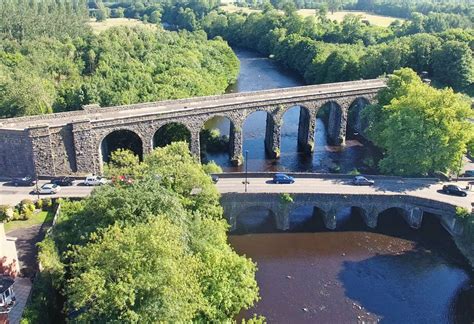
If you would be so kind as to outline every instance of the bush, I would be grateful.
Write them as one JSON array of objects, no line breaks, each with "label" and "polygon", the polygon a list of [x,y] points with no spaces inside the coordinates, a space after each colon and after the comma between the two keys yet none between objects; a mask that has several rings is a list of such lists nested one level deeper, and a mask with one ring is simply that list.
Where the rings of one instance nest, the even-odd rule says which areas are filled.
[{"label": "bush", "polygon": [[42,201],[43,205],[43,209],[46,210],[51,209],[53,205],[52,199],[50,198],[43,198]]},{"label": "bush", "polygon": [[293,203],[294,201],[291,195],[287,193],[282,193],[280,196],[280,200],[282,204],[284,204]]},{"label": "bush", "polygon": [[11,206],[7,205],[0,205],[0,222],[4,222],[9,220],[13,217],[14,213],[13,209]]},{"label": "bush", "polygon": [[35,204],[36,204],[36,208],[38,209],[42,209],[43,207],[43,201],[44,200],[41,199],[37,200]]},{"label": "bush", "polygon": [[358,169],[356,168],[352,170],[347,174],[352,175],[360,175],[360,173]]},{"label": "bush", "polygon": [[206,174],[213,174],[222,173],[222,168],[219,166],[213,161],[210,162],[206,164],[203,164],[203,169]]},{"label": "bush", "polygon": [[27,208],[25,208],[21,213],[21,218],[22,220],[26,220],[30,219],[33,214],[33,211],[31,209]]}]

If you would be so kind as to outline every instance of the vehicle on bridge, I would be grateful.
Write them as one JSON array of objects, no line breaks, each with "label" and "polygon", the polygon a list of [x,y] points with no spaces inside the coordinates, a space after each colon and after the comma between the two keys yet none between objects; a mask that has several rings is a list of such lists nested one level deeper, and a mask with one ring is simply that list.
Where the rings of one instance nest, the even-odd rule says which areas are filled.
[{"label": "vehicle on bridge", "polygon": [[53,178],[55,179],[51,180],[51,183],[61,186],[72,186],[74,183],[74,179],[73,179],[69,177],[59,177],[57,178]]},{"label": "vehicle on bridge", "polygon": [[89,186],[98,186],[102,185],[107,184],[107,179],[104,178],[99,176],[89,176],[85,178],[84,185]]},{"label": "vehicle on bridge", "polygon": [[33,186],[37,183],[36,182],[33,178],[29,177],[24,177],[22,178],[15,178],[10,182],[15,186]]},{"label": "vehicle on bridge", "polygon": [[273,179],[273,183],[278,184],[291,184],[295,182],[294,178],[288,175],[282,173],[278,173],[274,175]]},{"label": "vehicle on bridge", "polygon": [[41,188],[36,189],[35,192],[37,194],[55,194],[59,192],[61,188],[60,186],[55,184],[50,183],[46,183],[48,184],[44,184]]},{"label": "vehicle on bridge", "polygon": [[460,196],[465,197],[467,196],[467,192],[463,189],[460,187],[456,185],[448,184],[450,185],[444,185],[442,191],[447,194]]},{"label": "vehicle on bridge", "polygon": [[357,176],[352,180],[352,184],[354,185],[363,186],[370,186],[374,185],[374,181],[372,180],[370,180],[363,176]]}]

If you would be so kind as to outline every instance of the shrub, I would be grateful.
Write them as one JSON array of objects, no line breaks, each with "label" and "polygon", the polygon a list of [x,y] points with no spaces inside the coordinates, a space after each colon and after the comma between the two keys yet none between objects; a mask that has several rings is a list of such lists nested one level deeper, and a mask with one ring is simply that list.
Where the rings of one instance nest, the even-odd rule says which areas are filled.
[{"label": "shrub", "polygon": [[20,203],[20,212],[23,213],[27,210],[31,211],[32,212],[36,209],[35,205],[32,200],[28,199],[23,199]]},{"label": "shrub", "polygon": [[456,216],[460,218],[467,218],[472,215],[471,214],[466,208],[460,207],[456,207]]},{"label": "shrub", "polygon": [[282,204],[286,204],[293,203],[294,201],[291,195],[287,193],[282,193],[280,196],[280,200]]},{"label": "shrub", "polygon": [[222,173],[222,168],[219,166],[213,161],[212,161],[208,163],[203,165],[204,172],[206,172],[206,174],[213,174]]},{"label": "shrub", "polygon": [[52,199],[50,198],[44,198],[42,199],[43,203],[43,209],[49,209],[53,206]]},{"label": "shrub", "polygon": [[38,209],[42,209],[43,207],[43,201],[44,200],[41,199],[37,200],[35,204],[36,204],[36,208]]},{"label": "shrub", "polygon": [[29,208],[25,208],[22,212],[21,215],[21,219],[23,220],[27,220],[33,215],[33,211]]},{"label": "shrub", "polygon": [[360,173],[358,169],[356,168],[352,170],[347,174],[352,175],[360,175]]},{"label": "shrub", "polygon": [[0,205],[0,221],[4,221],[3,222],[10,220],[13,217],[14,213],[13,209],[11,206],[7,205]]}]

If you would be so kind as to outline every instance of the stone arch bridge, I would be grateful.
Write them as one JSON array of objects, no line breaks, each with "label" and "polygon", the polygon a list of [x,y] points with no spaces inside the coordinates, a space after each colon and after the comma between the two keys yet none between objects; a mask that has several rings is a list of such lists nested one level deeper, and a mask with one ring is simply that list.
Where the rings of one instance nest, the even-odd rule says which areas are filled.
[{"label": "stone arch bridge", "polygon": [[380,214],[389,209],[395,208],[399,210],[409,226],[416,229],[420,227],[425,213],[434,214],[445,228],[453,235],[461,235],[464,227],[456,216],[456,205],[442,201],[403,194],[382,195],[378,194],[355,194],[317,193],[304,193],[298,192],[289,194],[294,202],[286,202],[282,197],[282,193],[271,192],[267,193],[247,193],[227,192],[222,194],[221,201],[224,211],[224,215],[228,221],[232,231],[237,229],[238,218],[242,216],[246,211],[264,208],[270,212],[278,230],[287,231],[290,226],[290,216],[293,211],[301,207],[313,207],[315,212],[317,210],[321,212],[325,226],[329,229],[336,229],[336,215],[338,211],[347,208],[357,208],[368,227],[375,228]]},{"label": "stone arch bridge", "polygon": [[[238,164],[242,156],[242,127],[247,116],[256,111],[266,111],[267,115],[265,143],[266,149],[273,157],[278,157],[280,149],[281,126],[283,114],[289,109],[296,106],[300,106],[300,116],[298,130],[298,141],[302,149],[310,154],[313,150],[315,124],[318,111],[324,106],[330,108],[328,123],[328,136],[331,144],[340,145],[344,144],[349,111],[356,111],[356,117],[364,105],[372,103],[378,91],[385,87],[385,81],[381,79],[348,82],[222,95],[111,107],[85,106],[84,110],[46,115],[6,119],[0,119],[0,177],[7,177],[31,175],[44,176],[71,175],[81,175],[101,172],[103,159],[103,142],[108,135],[121,132],[134,139],[137,154],[149,153],[154,147],[154,137],[163,126],[172,123],[183,124],[189,132],[190,148],[193,153],[199,156],[200,150],[200,132],[206,122],[217,116],[229,118],[231,126],[230,133],[229,154],[232,161]],[[360,119],[356,118],[351,126],[354,130],[360,130]]]}]

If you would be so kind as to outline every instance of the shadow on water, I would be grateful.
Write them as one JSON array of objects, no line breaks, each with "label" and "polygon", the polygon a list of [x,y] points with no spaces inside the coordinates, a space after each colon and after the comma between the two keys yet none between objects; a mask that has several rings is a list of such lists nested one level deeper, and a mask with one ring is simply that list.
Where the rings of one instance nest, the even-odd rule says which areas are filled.
[{"label": "shadow on water", "polygon": [[[455,300],[462,286],[467,284],[468,278],[465,272],[460,269],[455,269],[439,260],[439,256],[433,256],[433,252],[417,245],[415,249],[397,254],[389,254],[377,255],[361,261],[344,261],[338,277],[343,284],[346,296],[355,301],[367,311],[379,315],[381,323],[445,323],[454,322],[453,303],[446,303],[446,300]],[[468,319],[462,315],[463,321]]]}]

